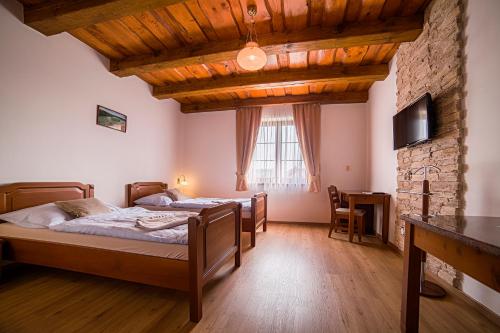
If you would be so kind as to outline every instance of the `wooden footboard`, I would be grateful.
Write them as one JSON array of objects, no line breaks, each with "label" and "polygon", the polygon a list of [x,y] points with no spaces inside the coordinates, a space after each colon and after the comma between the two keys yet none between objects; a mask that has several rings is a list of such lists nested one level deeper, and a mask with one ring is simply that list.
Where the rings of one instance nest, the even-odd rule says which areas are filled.
[{"label": "wooden footboard", "polygon": [[243,219],[243,223],[242,227],[244,232],[251,232],[251,246],[255,248],[256,240],[256,231],[262,224],[264,233],[267,229],[267,193],[263,192],[259,192],[251,198],[251,218]]},{"label": "wooden footboard", "polygon": [[202,288],[210,279],[226,262],[230,258],[234,256],[235,262],[235,266],[239,267],[241,263],[241,204],[233,202],[211,208],[203,209],[199,216],[189,218],[189,261],[190,307],[190,320],[196,322],[200,320],[202,316]]}]

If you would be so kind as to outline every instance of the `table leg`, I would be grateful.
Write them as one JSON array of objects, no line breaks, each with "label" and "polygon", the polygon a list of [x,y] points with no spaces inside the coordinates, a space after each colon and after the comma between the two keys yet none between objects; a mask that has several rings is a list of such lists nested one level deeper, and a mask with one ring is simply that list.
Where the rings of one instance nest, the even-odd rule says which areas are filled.
[{"label": "table leg", "polygon": [[383,207],[382,226],[382,238],[383,242],[387,244],[388,240],[389,223],[390,211],[390,195],[389,197],[388,195],[384,197]]},{"label": "table leg", "polygon": [[349,196],[349,201],[348,199],[349,205],[349,218],[348,227],[349,241],[352,242],[353,240],[354,233],[355,213],[355,200],[354,196]]},{"label": "table leg", "polygon": [[419,302],[420,280],[420,264],[422,251],[414,245],[414,234],[415,226],[406,222],[405,229],[404,262],[402,295],[400,328],[402,332],[413,333],[418,332],[419,324]]}]

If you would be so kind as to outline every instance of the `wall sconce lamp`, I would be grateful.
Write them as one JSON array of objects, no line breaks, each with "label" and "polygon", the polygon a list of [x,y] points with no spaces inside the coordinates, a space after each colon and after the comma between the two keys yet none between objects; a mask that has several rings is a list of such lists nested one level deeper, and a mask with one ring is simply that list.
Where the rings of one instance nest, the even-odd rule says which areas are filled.
[{"label": "wall sconce lamp", "polygon": [[186,179],[185,175],[181,175],[178,179],[177,177],[177,184],[182,186],[186,186],[188,185],[188,181]]}]

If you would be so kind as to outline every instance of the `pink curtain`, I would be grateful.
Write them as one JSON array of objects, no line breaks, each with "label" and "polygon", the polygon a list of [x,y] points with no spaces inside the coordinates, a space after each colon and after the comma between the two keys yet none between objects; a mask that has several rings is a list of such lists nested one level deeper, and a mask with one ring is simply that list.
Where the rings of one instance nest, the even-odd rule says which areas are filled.
[{"label": "pink curtain", "polygon": [[320,143],[321,121],[321,108],[319,104],[297,104],[293,106],[293,116],[299,142],[308,174],[309,192],[320,192]]},{"label": "pink curtain", "polygon": [[236,138],[237,152],[236,191],[244,191],[248,190],[246,175],[251,163],[253,153],[255,148],[261,120],[262,107],[243,107],[237,109],[236,116]]}]

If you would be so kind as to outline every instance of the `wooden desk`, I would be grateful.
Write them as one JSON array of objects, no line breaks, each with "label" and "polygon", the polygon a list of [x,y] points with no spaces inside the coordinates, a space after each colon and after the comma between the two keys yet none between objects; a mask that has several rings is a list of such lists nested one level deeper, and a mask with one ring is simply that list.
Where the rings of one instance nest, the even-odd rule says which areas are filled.
[{"label": "wooden desk", "polygon": [[430,218],[427,223],[417,216],[402,215],[402,218],[405,222],[405,236],[403,288],[401,311],[401,332],[418,332],[419,322],[419,296],[421,257],[423,251],[430,253],[464,273],[472,277],[497,291],[500,291],[500,218],[490,217],[466,217],[444,216]]},{"label": "wooden desk", "polygon": [[349,209],[350,209],[348,229],[349,235],[349,241],[352,242],[354,234],[354,221],[355,217],[354,213],[355,205],[358,204],[372,204],[374,205],[379,204],[383,205],[382,228],[382,239],[384,243],[388,243],[388,239],[390,200],[390,194],[385,193],[381,194],[368,194],[361,191],[341,191],[341,200],[347,201],[349,204]]}]

